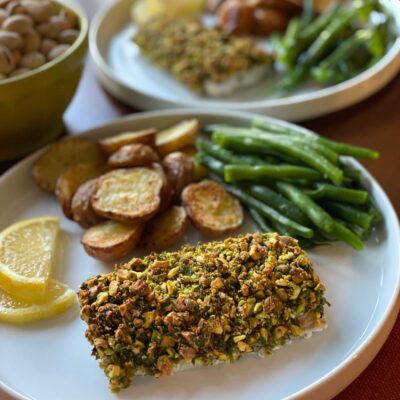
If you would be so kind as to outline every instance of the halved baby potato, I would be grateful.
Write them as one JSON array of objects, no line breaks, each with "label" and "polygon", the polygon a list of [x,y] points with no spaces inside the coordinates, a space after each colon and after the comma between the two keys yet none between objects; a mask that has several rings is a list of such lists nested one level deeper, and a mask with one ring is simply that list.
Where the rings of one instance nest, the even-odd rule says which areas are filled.
[{"label": "halved baby potato", "polygon": [[189,220],[186,212],[184,208],[180,206],[174,206],[159,214],[146,225],[145,231],[141,241],[141,245],[152,251],[159,251],[171,246],[181,239],[181,238],[185,233],[188,227]]},{"label": "halved baby potato", "polygon": [[172,152],[164,157],[162,161],[162,165],[164,169],[166,175],[173,192],[173,200],[179,200],[183,189],[188,185],[193,182],[194,178],[194,163],[193,158],[187,155],[182,152]]},{"label": "halved baby potato", "polygon": [[200,125],[198,119],[192,119],[188,120],[185,120],[169,128],[158,133],[156,139],[156,143],[157,149],[160,155],[165,155],[172,152],[177,151],[188,146],[192,145],[194,141],[198,135],[200,130]]},{"label": "halved baby potato", "polygon": [[213,235],[220,235],[225,234],[239,227],[243,222],[243,210],[239,201],[226,192],[223,186],[216,182],[211,180],[206,180],[187,186],[182,193],[182,201],[194,226],[204,234]]},{"label": "halved baby potato", "polygon": [[144,226],[142,223],[126,224],[114,221],[106,221],[88,229],[82,237],[81,242],[83,245],[86,252],[91,256],[97,259],[108,262],[115,261],[125,256],[135,248],[140,239]]},{"label": "halved baby potato", "polygon": [[104,217],[114,220],[124,222],[130,222],[147,221],[159,211],[161,203],[161,193],[163,186],[163,181],[160,175],[156,172],[149,168],[138,167],[140,168],[120,169],[112,171],[100,177],[97,183],[97,187],[96,191],[92,197],[91,203],[95,212]]},{"label": "halved baby potato", "polygon": [[103,217],[99,216],[94,210],[91,204],[91,198],[97,189],[97,177],[86,182],[79,186],[74,195],[71,202],[71,207],[72,219],[84,228],[89,228],[99,223],[103,220]]},{"label": "halved baby potato", "polygon": [[155,150],[150,146],[138,143],[133,143],[135,144],[126,145],[122,147],[110,156],[108,160],[108,164],[112,167],[118,168],[131,167],[145,166],[153,162],[159,161],[159,157]]},{"label": "halved baby potato", "polygon": [[157,130],[153,128],[132,132],[126,132],[113,136],[103,139],[99,141],[100,145],[107,154],[111,154],[117,151],[122,147],[126,145],[139,143],[147,145],[154,148],[156,144],[156,138]]},{"label": "halved baby potato", "polygon": [[77,138],[67,138],[56,142],[49,147],[39,158],[35,163],[33,169],[33,175],[40,187],[49,192],[54,193],[56,186],[56,182],[60,175],[70,167],[78,164],[97,163],[105,162],[106,158],[99,144],[88,140]]},{"label": "halved baby potato", "polygon": [[91,164],[81,164],[70,167],[60,175],[56,182],[55,193],[58,200],[66,217],[72,219],[73,217],[71,207],[72,200],[75,193],[82,184],[105,173],[108,169],[106,164],[93,163]]},{"label": "halved baby potato", "polygon": [[160,195],[161,199],[160,212],[164,211],[169,208],[172,202],[173,198],[174,191],[172,186],[168,178],[164,169],[160,163],[152,162],[149,167],[159,175],[163,183]]}]

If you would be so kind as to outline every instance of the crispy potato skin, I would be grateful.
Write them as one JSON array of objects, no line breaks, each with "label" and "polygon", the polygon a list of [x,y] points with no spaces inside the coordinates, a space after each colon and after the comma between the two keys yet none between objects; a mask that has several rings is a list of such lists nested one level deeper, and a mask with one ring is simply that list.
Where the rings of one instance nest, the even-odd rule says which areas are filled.
[{"label": "crispy potato skin", "polygon": [[138,167],[140,168],[121,169],[115,170],[108,173],[98,179],[96,191],[91,199],[91,203],[95,212],[104,217],[117,221],[130,223],[130,222],[146,221],[150,219],[159,211],[161,203],[161,193],[163,185],[162,179],[158,173],[149,168]]},{"label": "crispy potato skin", "polygon": [[192,222],[198,230],[207,235],[211,235],[215,236],[225,234],[239,227],[243,221],[243,210],[238,200],[232,197],[221,185],[214,181],[209,180],[205,180],[201,182],[189,185],[183,190],[181,198],[183,203]]},{"label": "crispy potato skin", "polygon": [[96,164],[81,164],[70,167],[59,176],[56,183],[55,194],[62,208],[64,214],[68,219],[73,219],[71,207],[72,198],[80,185],[91,179],[99,176],[107,171],[107,166],[104,164],[94,163]]},{"label": "crispy potato skin", "polygon": [[180,206],[174,206],[169,209],[159,214],[147,224],[143,237],[140,244],[150,251],[159,251],[171,246],[180,240],[187,230],[189,222],[187,214],[184,208]]},{"label": "crispy potato skin", "polygon": [[163,159],[162,164],[164,168],[167,178],[173,191],[173,201],[179,200],[183,189],[188,185],[194,180],[194,165],[193,158],[187,155],[182,152],[174,152],[169,154]]},{"label": "crispy potato skin", "polygon": [[177,151],[188,146],[192,145],[194,141],[198,135],[200,130],[200,125],[198,119],[191,119],[189,120],[185,120],[157,134],[156,143],[158,153],[162,156],[172,152]]},{"label": "crispy potato skin", "polygon": [[138,143],[127,145],[122,147],[117,151],[110,156],[108,160],[108,165],[117,168],[130,167],[145,166],[153,162],[159,161],[159,157],[155,150],[149,146]]},{"label": "crispy potato skin", "polygon": [[68,138],[56,142],[49,147],[38,159],[34,165],[33,170],[33,176],[41,188],[48,192],[55,193],[56,184],[57,180],[69,167],[80,164],[95,163],[100,163],[105,162],[106,158],[99,144],[88,140],[77,138]]},{"label": "crispy potato skin", "polygon": [[126,145],[133,144],[138,144],[136,143],[147,145],[151,147],[155,148],[156,144],[156,138],[157,130],[153,128],[143,130],[134,132],[127,132],[123,133],[100,140],[100,145],[107,154],[111,154],[117,151],[122,147]]},{"label": "crispy potato skin", "polygon": [[79,186],[72,199],[71,204],[72,219],[84,228],[89,228],[101,222],[104,219],[96,213],[93,208],[91,204],[91,198],[95,192],[97,187],[97,178],[88,181]]},{"label": "crispy potato skin", "polygon": [[83,245],[86,252],[91,256],[97,259],[108,262],[115,261],[125,256],[135,248],[140,239],[145,224],[138,223],[134,224],[125,224],[113,221],[106,221],[88,229],[82,237],[81,242]]},{"label": "crispy potato skin", "polygon": [[174,193],[173,188],[166,174],[166,172],[161,164],[159,163],[153,162],[149,167],[159,175],[162,180],[161,199],[161,201],[160,212],[164,211],[169,208],[172,202]]}]

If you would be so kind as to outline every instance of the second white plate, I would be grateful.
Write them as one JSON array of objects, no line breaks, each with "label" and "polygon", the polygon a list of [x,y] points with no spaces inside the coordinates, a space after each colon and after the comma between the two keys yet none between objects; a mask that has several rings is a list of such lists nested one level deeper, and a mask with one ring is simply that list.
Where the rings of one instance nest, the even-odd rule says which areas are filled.
[{"label": "second white plate", "polygon": [[[200,96],[189,90],[178,82],[166,72],[154,66],[140,54],[138,47],[131,41],[136,28],[130,23],[129,13],[133,0],[121,0],[110,4],[98,12],[92,23],[89,36],[90,48],[98,77],[106,89],[117,98],[126,103],[139,109],[152,110],[179,107],[209,107],[215,109],[231,109],[255,112],[294,121],[315,117],[347,107],[364,99],[376,92],[389,82],[398,73],[400,66],[400,37],[395,43],[385,57],[371,68],[352,79],[337,85],[325,88],[315,86],[303,87],[286,97],[267,96],[267,82],[225,98],[215,99]],[[400,31],[400,2],[391,0],[382,0],[392,12],[395,17]]]}]

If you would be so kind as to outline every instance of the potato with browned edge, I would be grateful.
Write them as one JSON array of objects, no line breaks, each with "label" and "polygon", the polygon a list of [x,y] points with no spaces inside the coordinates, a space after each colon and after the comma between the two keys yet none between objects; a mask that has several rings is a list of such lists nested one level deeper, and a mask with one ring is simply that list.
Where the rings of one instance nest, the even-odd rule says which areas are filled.
[{"label": "potato with browned edge", "polygon": [[137,143],[144,144],[154,148],[156,145],[156,139],[157,129],[152,128],[143,130],[131,132],[126,132],[100,140],[99,142],[104,151],[108,154],[111,154],[117,151],[122,147],[126,145]]},{"label": "potato with browned edge", "polygon": [[160,212],[165,210],[169,208],[172,202],[173,198],[173,194],[174,192],[170,182],[167,177],[166,173],[164,169],[160,163],[155,162],[150,164],[149,168],[150,168],[158,174],[162,180],[163,183],[160,196],[161,196],[161,201]]},{"label": "potato with browned edge", "polygon": [[97,177],[86,182],[79,186],[72,199],[71,204],[72,219],[84,228],[89,228],[101,222],[104,218],[98,215],[94,210],[91,204],[91,198],[94,194],[97,188]]},{"label": "potato with browned edge", "polygon": [[208,180],[186,186],[182,193],[182,201],[191,220],[195,227],[203,233],[210,235],[220,235],[225,234],[239,227],[243,221],[243,210],[239,201],[226,192],[223,186],[214,181]]},{"label": "potato with browned edge", "polygon": [[162,161],[162,165],[164,168],[165,173],[173,191],[173,201],[179,200],[183,189],[189,184],[193,182],[194,178],[194,163],[193,158],[187,155],[182,152],[174,152],[167,155]]},{"label": "potato with browned edge", "polygon": [[141,240],[141,245],[152,251],[159,251],[171,246],[180,240],[187,230],[189,222],[187,214],[184,208],[180,206],[174,206],[159,214],[146,225],[144,234]]},{"label": "potato with browned edge", "polygon": [[87,230],[81,240],[85,250],[89,255],[100,260],[109,262],[118,260],[126,255],[134,249],[139,241],[143,230],[144,225],[142,223],[126,224],[114,221],[105,221]]},{"label": "potato with browned edge", "polygon": [[159,161],[159,157],[155,150],[152,148],[150,146],[138,143],[133,143],[135,144],[126,145],[122,147],[110,156],[108,160],[108,164],[112,167],[119,168],[130,167],[145,166],[153,162]]},{"label": "potato with browned edge", "polygon": [[58,200],[66,217],[72,219],[71,201],[79,186],[91,179],[101,175],[107,171],[107,164],[92,163],[90,164],[81,164],[70,167],[59,176],[56,183],[55,193]]},{"label": "potato with browned edge", "polygon": [[177,151],[193,144],[200,131],[200,125],[198,119],[191,119],[187,120],[184,120],[173,126],[158,133],[156,139],[156,145],[158,153],[163,156],[167,154],[172,152]]},{"label": "potato with browned edge", "polygon": [[161,191],[163,187],[163,181],[158,173],[149,168],[141,167],[126,169],[118,169],[110,172],[102,176],[98,179],[96,191],[92,197],[91,201],[94,211],[103,217],[123,222],[143,222],[149,220],[159,211],[161,204]]},{"label": "potato with browned edge", "polygon": [[49,147],[38,159],[35,163],[33,169],[33,175],[40,187],[49,192],[54,193],[58,177],[66,170],[70,167],[78,164],[97,163],[105,162],[106,160],[104,153],[98,143],[83,139],[77,138],[68,138],[56,142]]}]

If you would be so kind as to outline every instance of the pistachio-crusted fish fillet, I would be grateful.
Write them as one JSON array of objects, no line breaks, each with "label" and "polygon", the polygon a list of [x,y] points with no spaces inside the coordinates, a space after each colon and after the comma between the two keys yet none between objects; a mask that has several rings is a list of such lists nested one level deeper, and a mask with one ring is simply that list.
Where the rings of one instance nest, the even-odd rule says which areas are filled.
[{"label": "pistachio-crusted fish fillet", "polygon": [[250,39],[225,34],[218,29],[205,27],[198,21],[179,19],[156,18],[140,29],[134,38],[134,42],[139,46],[144,55],[159,67],[165,69],[181,82],[197,92],[202,92],[215,97],[228,95],[239,89],[251,86],[260,81],[271,71],[272,57],[265,51],[256,46]]},{"label": "pistachio-crusted fish fillet", "polygon": [[298,245],[297,240],[275,234],[248,234],[223,241],[184,247],[176,252],[154,253],[142,259],[135,258],[126,264],[116,267],[114,272],[94,277],[83,283],[79,292],[81,307],[81,318],[89,324],[85,335],[93,346],[93,355],[98,359],[110,382],[110,390],[115,391],[127,387],[135,375],[142,374],[157,376],[168,375],[175,369],[185,363],[209,365],[218,362],[233,362],[245,353],[258,351],[262,356],[293,338],[324,328],[324,287],[313,270],[310,260]]}]

